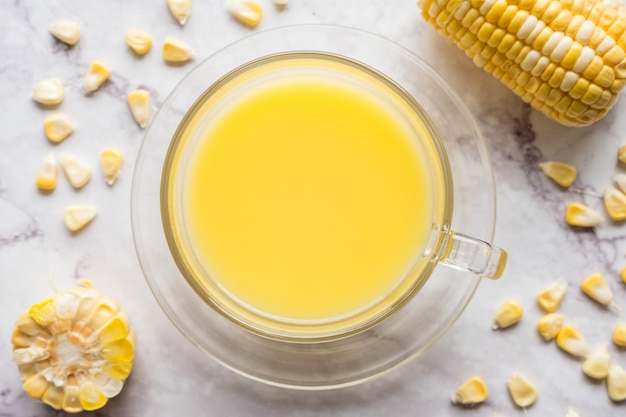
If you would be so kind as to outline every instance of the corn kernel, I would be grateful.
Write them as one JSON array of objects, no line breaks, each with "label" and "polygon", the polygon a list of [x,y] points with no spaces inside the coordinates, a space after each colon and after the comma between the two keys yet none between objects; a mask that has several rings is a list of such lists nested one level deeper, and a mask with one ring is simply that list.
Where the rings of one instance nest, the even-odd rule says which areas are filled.
[{"label": "corn kernel", "polygon": [[458,388],[452,400],[455,404],[459,404],[467,406],[472,406],[483,402],[487,399],[488,391],[484,382],[479,376],[473,376]]},{"label": "corn kernel", "polygon": [[540,169],[542,170],[544,174],[553,180],[558,184],[563,187],[568,187],[575,181],[577,173],[576,168],[571,165],[562,162],[552,161],[548,161],[539,164]]},{"label": "corn kernel", "polygon": [[518,406],[523,408],[531,406],[538,400],[538,392],[535,386],[526,378],[519,374],[516,373],[512,375],[507,384],[509,392],[514,403]]},{"label": "corn kernel", "polygon": [[95,207],[87,206],[79,205],[81,206],[69,206],[65,209],[64,214],[64,222],[68,230],[75,232],[80,230],[83,228],[94,219],[97,213],[97,209]]},{"label": "corn kernel", "polygon": [[57,163],[55,155],[52,152],[45,156],[41,165],[38,173],[35,182],[38,188],[42,190],[49,191],[55,189],[57,181],[58,172]]},{"label": "corn kernel", "polygon": [[123,159],[123,154],[118,150],[109,148],[104,150],[101,154],[101,164],[106,183],[109,185],[113,185],[116,180],[120,170]]},{"label": "corn kernel", "polygon": [[550,313],[555,312],[559,307],[566,293],[567,289],[567,282],[556,282],[543,289],[537,296],[536,299],[541,308]]},{"label": "corn kernel", "polygon": [[68,180],[73,187],[78,189],[84,186],[91,178],[91,169],[87,165],[75,158],[65,153],[60,153],[59,156],[61,166]]},{"label": "corn kernel", "polygon": [[623,163],[626,163],[626,145],[623,145],[619,148],[618,153],[618,160]]},{"label": "corn kernel", "polygon": [[133,116],[141,128],[145,128],[149,117],[150,105],[150,97],[149,92],[145,90],[140,89],[138,90],[132,91],[128,94],[127,98],[130,109]]},{"label": "corn kernel", "polygon": [[620,190],[624,193],[626,193],[626,174],[618,173],[617,173],[613,175],[613,179],[617,185]]},{"label": "corn kernel", "polygon": [[607,381],[607,386],[609,397],[614,401],[621,401],[626,400],[626,371],[618,365],[611,365],[608,372]]},{"label": "corn kernel", "polygon": [[108,68],[105,65],[98,61],[93,61],[88,68],[85,76],[83,82],[83,88],[86,93],[90,93],[95,91],[99,89],[106,81],[109,78],[110,72]]},{"label": "corn kernel", "polygon": [[57,79],[46,79],[35,85],[32,94],[32,98],[40,104],[49,105],[56,105],[62,102],[64,98],[64,90],[61,81]]},{"label": "corn kernel", "polygon": [[494,329],[506,328],[520,321],[523,315],[523,308],[521,304],[516,300],[512,299],[507,299],[499,306],[496,312],[494,319]]},{"label": "corn kernel", "polygon": [[564,318],[561,314],[555,313],[550,313],[540,318],[537,324],[537,328],[539,333],[543,338],[544,340],[549,341],[555,339],[561,330],[564,322]]},{"label": "corn kernel", "polygon": [[68,21],[61,20],[54,23],[49,26],[49,30],[52,35],[59,40],[71,46],[76,44],[79,40],[80,36],[80,27],[76,23]]},{"label": "corn kernel", "polygon": [[44,132],[49,140],[54,143],[59,143],[68,137],[73,131],[73,127],[72,123],[67,115],[59,113],[54,113],[45,117],[43,124]]},{"label": "corn kernel", "polygon": [[572,202],[567,205],[565,216],[566,221],[569,225],[581,227],[593,227],[598,225],[604,220],[601,214],[595,210],[583,204],[575,202]]},{"label": "corn kernel", "polygon": [[191,0],[166,0],[170,11],[180,24],[180,25],[184,25],[188,19],[190,14]]},{"label": "corn kernel", "polygon": [[607,377],[610,363],[610,357],[606,344],[593,351],[583,362],[582,369],[585,375],[595,379],[603,379]]},{"label": "corn kernel", "polygon": [[556,338],[557,346],[571,355],[577,357],[583,357],[587,355],[588,351],[587,343],[583,337],[575,327],[571,325],[565,325],[558,334]]},{"label": "corn kernel", "polygon": [[286,7],[288,3],[288,0],[273,0],[273,2],[277,7],[282,8]]},{"label": "corn kernel", "polygon": [[626,195],[614,187],[610,186],[605,189],[603,197],[604,204],[607,211],[612,220],[618,221],[626,220]]},{"label": "corn kernel", "polygon": [[151,48],[152,44],[152,40],[151,36],[147,33],[138,29],[129,29],[125,35],[125,40],[127,44],[135,53],[139,55],[143,55],[147,53]]},{"label": "corn kernel", "polygon": [[262,5],[256,0],[227,0],[227,7],[229,11],[235,18],[249,26],[254,27],[258,25],[262,17]]},{"label": "corn kernel", "polygon": [[169,63],[184,63],[194,58],[194,54],[191,48],[185,43],[179,40],[172,37],[167,37],[164,42],[162,51],[162,55],[165,61]]},{"label": "corn kernel", "polygon": [[613,340],[615,344],[619,346],[626,347],[626,324],[622,323],[616,326],[613,333]]},{"label": "corn kernel", "polygon": [[581,284],[581,288],[584,293],[597,302],[604,305],[608,305],[612,303],[613,297],[613,292],[601,273],[594,273],[583,281]]},{"label": "corn kernel", "polygon": [[620,276],[623,282],[626,284],[626,267],[623,267],[620,272]]},{"label": "corn kernel", "polygon": [[570,408],[569,408],[565,416],[566,417],[580,417],[580,415],[574,409]]}]

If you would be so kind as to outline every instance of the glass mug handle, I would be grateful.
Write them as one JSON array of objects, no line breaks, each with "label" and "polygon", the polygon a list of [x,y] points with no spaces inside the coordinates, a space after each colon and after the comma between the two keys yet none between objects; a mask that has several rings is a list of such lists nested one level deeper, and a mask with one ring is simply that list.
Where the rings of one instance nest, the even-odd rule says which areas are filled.
[{"label": "glass mug handle", "polygon": [[496,279],[500,278],[505,268],[508,256],[506,251],[487,242],[452,231],[445,235],[441,248],[439,262],[456,269],[460,270],[469,271],[481,277],[485,278]]}]

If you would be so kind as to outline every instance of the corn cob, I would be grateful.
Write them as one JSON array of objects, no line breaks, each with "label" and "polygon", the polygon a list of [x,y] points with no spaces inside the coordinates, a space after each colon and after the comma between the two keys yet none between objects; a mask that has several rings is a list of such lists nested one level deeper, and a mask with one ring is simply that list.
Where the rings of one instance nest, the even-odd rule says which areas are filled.
[{"label": "corn cob", "polygon": [[493,75],[534,108],[566,126],[586,126],[602,118],[616,102],[620,91],[626,83],[626,6],[615,0],[417,0],[424,18],[441,33],[466,52],[475,64]]}]

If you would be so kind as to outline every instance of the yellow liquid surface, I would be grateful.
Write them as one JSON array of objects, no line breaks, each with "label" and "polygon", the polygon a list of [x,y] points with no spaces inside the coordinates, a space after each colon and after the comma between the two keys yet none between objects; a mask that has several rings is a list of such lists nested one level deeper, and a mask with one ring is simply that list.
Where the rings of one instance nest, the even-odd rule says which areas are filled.
[{"label": "yellow liquid surface", "polygon": [[378,92],[342,78],[314,72],[284,76],[250,86],[217,111],[213,120],[204,127],[184,170],[182,199],[184,226],[195,257],[212,280],[237,303],[261,314],[288,320],[323,321],[363,311],[380,302],[398,287],[421,256],[430,235],[433,219],[433,181],[416,133],[406,121],[402,121],[392,102]]}]

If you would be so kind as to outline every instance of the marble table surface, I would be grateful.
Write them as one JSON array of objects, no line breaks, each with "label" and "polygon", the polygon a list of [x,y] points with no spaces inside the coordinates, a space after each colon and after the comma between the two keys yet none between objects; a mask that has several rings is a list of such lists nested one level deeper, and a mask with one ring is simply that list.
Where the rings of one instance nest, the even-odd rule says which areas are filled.
[{"label": "marble table surface", "polygon": [[[601,193],[615,171],[626,171],[617,164],[617,150],[626,140],[626,101],[624,96],[606,117],[591,127],[576,129],[561,126],[533,110],[487,74],[472,65],[462,52],[435,33],[421,18],[413,0],[292,0],[285,10],[277,10],[269,0],[261,0],[266,11],[259,27],[249,30],[228,15],[224,0],[193,1],[192,14],[186,26],[181,28],[168,11],[165,0],[111,0],[96,2],[73,0],[0,0],[0,117],[2,129],[0,141],[0,417],[62,416],[25,395],[11,357],[11,334],[16,317],[28,306],[58,288],[72,287],[80,279],[91,279],[99,289],[119,300],[129,314],[138,336],[135,368],[122,393],[100,411],[85,415],[121,417],[191,415],[255,416],[467,416],[564,416],[569,406],[584,416],[614,416],[626,413],[626,404],[613,403],[607,396],[605,382],[592,382],[581,373],[581,363],[541,340],[534,327],[542,314],[534,299],[539,289],[560,278],[570,284],[561,312],[582,331],[592,347],[608,343],[613,360],[626,368],[626,353],[610,343],[612,328],[624,315],[597,305],[580,293],[579,282],[593,272],[603,272],[615,292],[615,302],[626,310],[626,286],[619,279],[619,270],[626,265],[626,225],[609,221],[590,231],[573,230],[564,223],[564,209],[568,201],[582,201],[602,211],[602,201],[592,193]],[[395,41],[429,62],[462,97],[477,119],[493,158],[498,203],[495,242],[509,251],[509,265],[501,281],[484,281],[464,314],[436,346],[400,369],[365,384],[336,390],[317,392],[294,391],[263,385],[232,373],[206,357],[180,335],[156,303],[143,276],[133,245],[130,218],[131,171],[144,133],[129,115],[125,93],[140,86],[151,91],[156,107],[194,64],[173,67],[163,64],[159,49],[165,36],[176,36],[193,46],[198,60],[253,32],[286,25],[303,23],[327,23],[362,29]],[[61,176],[57,190],[45,196],[32,184],[43,156],[49,152],[73,152],[94,167],[94,180],[76,193]],[[51,110],[43,109],[28,97],[34,83],[53,76],[63,80],[67,97],[59,108],[77,123],[75,134],[54,147],[43,135],[41,121]],[[481,375],[491,391],[488,401],[476,409],[463,409],[451,404],[450,398],[457,386],[472,375]],[[573,164],[580,170],[574,188],[592,191],[585,194],[560,189],[540,173],[536,164],[544,160],[562,160]],[[506,380],[516,371],[533,380],[541,395],[537,403],[525,411],[514,406],[506,390]],[[509,295],[518,298],[526,308],[523,320],[510,330],[495,332],[490,329],[495,307]],[[126,158],[120,180],[108,188],[98,174],[98,152],[109,146],[123,149]],[[93,204],[100,210],[97,219],[79,234],[71,235],[62,224],[63,208],[70,204]],[[91,98],[82,95],[82,77],[89,63],[98,58],[112,68],[111,80]],[[76,46],[70,49],[51,38],[46,26],[60,18],[79,22],[84,34]],[[137,59],[123,42],[124,32],[134,26],[151,32],[156,42],[149,55]]]}]

